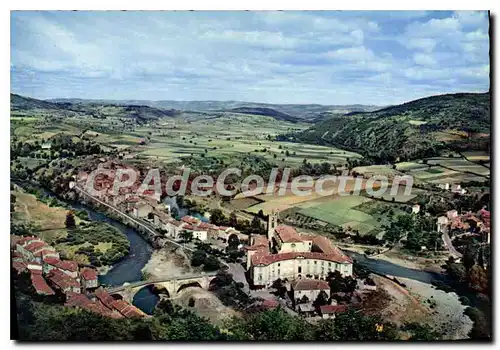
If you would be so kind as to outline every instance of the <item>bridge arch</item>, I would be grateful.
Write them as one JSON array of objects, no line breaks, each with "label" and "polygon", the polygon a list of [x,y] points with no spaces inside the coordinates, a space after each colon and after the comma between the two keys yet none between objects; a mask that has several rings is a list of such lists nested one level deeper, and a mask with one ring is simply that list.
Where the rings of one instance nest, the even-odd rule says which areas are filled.
[{"label": "bridge arch", "polygon": [[115,294],[110,294],[110,296],[114,298],[116,300],[122,300],[124,299],[122,294],[118,293],[113,293]]},{"label": "bridge arch", "polygon": [[202,285],[198,282],[197,281],[193,281],[191,282],[190,282],[183,284],[178,288],[176,293],[178,293],[184,289],[191,287],[197,287],[203,289]]}]

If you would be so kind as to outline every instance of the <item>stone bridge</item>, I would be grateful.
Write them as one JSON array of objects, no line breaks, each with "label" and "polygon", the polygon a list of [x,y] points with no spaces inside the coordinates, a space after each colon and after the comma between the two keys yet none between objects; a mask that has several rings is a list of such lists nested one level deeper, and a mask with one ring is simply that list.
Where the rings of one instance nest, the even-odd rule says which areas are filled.
[{"label": "stone bridge", "polygon": [[141,281],[129,284],[125,283],[124,285],[107,288],[107,292],[111,295],[119,295],[126,301],[132,303],[135,294],[145,287],[154,285],[167,291],[169,298],[175,298],[180,291],[188,287],[197,287],[205,289],[208,289],[212,280],[216,277],[216,272],[208,273],[201,275],[187,275],[179,277],[164,279]]}]

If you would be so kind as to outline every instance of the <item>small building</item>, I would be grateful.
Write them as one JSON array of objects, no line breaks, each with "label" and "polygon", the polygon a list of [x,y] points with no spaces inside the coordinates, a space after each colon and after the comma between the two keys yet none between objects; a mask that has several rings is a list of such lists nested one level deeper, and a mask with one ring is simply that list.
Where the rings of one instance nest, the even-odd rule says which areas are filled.
[{"label": "small building", "polygon": [[55,269],[50,271],[47,275],[47,279],[51,285],[52,285],[57,289],[64,293],[71,292],[77,293],[81,293],[81,288],[80,284],[76,279],[72,278],[63,272],[57,269]]},{"label": "small building", "polygon": [[448,219],[446,216],[439,216],[437,220],[437,231],[441,233],[447,233],[448,231],[449,220]]},{"label": "small building", "polygon": [[311,302],[315,301],[319,294],[324,291],[329,298],[330,296],[330,288],[329,284],[325,281],[321,280],[309,279],[299,279],[291,284],[291,291],[294,301],[301,300],[305,297],[307,297],[308,301]]},{"label": "small building", "polygon": [[468,191],[463,188],[462,188],[460,184],[455,185],[451,186],[451,192],[461,194],[459,195],[463,195]]},{"label": "small building", "polygon": [[414,214],[418,214],[420,211],[420,205],[418,204],[414,204],[416,205],[413,205],[412,209],[412,213]]},{"label": "small building", "polygon": [[52,257],[48,257],[43,260],[43,270],[46,275],[51,271],[58,270],[64,273],[70,277],[75,279],[78,278],[78,263],[74,261],[68,260],[60,260]]},{"label": "small building", "polygon": [[298,313],[303,316],[307,317],[311,317],[315,315],[316,314],[316,310],[312,302],[307,302],[309,303],[298,304],[296,308]]},{"label": "small building", "polygon": [[444,190],[448,190],[450,189],[450,185],[449,183],[446,183],[442,184],[438,184],[437,187]]},{"label": "small building", "polygon": [[154,208],[148,203],[137,203],[133,208],[133,216],[137,217],[138,218],[144,218],[148,216],[153,210]]},{"label": "small building", "polygon": [[456,210],[451,210],[447,211],[446,215],[449,220],[451,220],[458,217],[458,211]]},{"label": "small building", "polygon": [[98,282],[98,275],[96,270],[91,268],[86,267],[82,269],[81,270],[80,272],[82,288],[87,289],[97,288],[99,283]]},{"label": "small building", "polygon": [[348,308],[346,305],[324,305],[319,307],[319,311],[320,315],[323,319],[326,319],[330,318],[334,319],[337,313],[344,312],[346,312]]},{"label": "small building", "polygon": [[32,261],[34,262],[28,262],[27,264],[27,268],[32,275],[35,274],[42,275],[43,271],[42,264]]},{"label": "small building", "polygon": [[199,229],[198,227],[190,225],[187,225],[183,227],[183,230],[187,231],[192,233],[193,237],[193,239],[197,239],[201,241],[206,241],[208,238],[208,231],[203,229]]}]

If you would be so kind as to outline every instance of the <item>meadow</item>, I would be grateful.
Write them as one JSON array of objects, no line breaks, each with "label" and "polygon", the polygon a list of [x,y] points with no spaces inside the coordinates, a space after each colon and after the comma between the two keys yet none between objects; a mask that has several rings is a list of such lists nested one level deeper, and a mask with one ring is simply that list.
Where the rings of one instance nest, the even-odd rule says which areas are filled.
[{"label": "meadow", "polygon": [[313,201],[301,204],[298,213],[302,215],[311,217],[321,221],[329,223],[334,225],[341,226],[346,229],[350,228],[354,230],[358,230],[361,234],[366,234],[380,225],[378,223],[373,216],[362,211],[355,209],[362,204],[373,200],[363,196],[347,196],[345,197],[337,196],[328,200],[329,201],[317,202]]}]

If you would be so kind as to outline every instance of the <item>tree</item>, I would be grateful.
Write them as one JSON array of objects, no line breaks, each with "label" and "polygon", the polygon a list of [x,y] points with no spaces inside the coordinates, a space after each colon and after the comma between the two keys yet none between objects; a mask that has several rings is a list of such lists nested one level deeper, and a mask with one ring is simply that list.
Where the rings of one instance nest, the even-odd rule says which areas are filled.
[{"label": "tree", "polygon": [[314,327],[309,324],[303,319],[299,317],[290,315],[280,308],[277,308],[273,310],[252,314],[246,319],[238,318],[234,318],[227,322],[227,327],[236,338],[241,340],[272,341],[295,341],[314,340]]},{"label": "tree", "polygon": [[232,227],[236,227],[238,226],[238,222],[237,217],[235,212],[233,212],[235,211],[231,212],[229,219],[229,225]]},{"label": "tree", "polygon": [[176,207],[172,207],[174,208],[171,208],[171,216],[175,218],[177,218],[179,215],[179,211]]},{"label": "tree", "polygon": [[476,264],[470,269],[469,274],[469,287],[475,291],[478,292],[483,292],[483,293],[487,290],[488,286],[488,277],[486,273],[482,267]]},{"label": "tree", "polygon": [[433,328],[428,325],[424,324],[419,324],[415,322],[405,323],[402,328],[403,331],[410,333],[410,338],[407,340],[417,340],[432,341],[439,340],[442,335],[438,332],[433,330]]},{"label": "tree", "polygon": [[251,222],[250,228],[251,226],[252,233],[262,233],[264,230],[261,223],[260,219],[256,216],[254,216]]},{"label": "tree", "polygon": [[336,314],[335,320],[330,319],[319,321],[315,330],[315,340],[325,341],[338,340],[353,340],[357,341],[370,340],[393,340],[398,338],[397,331],[397,327],[393,324],[389,322],[385,322],[378,316],[372,316],[364,315],[360,312],[356,310],[351,309],[346,312]]},{"label": "tree", "polygon": [[215,271],[219,269],[220,267],[220,263],[218,259],[216,257],[212,256],[209,256],[205,259],[203,269],[205,271]]},{"label": "tree", "polygon": [[179,235],[183,242],[186,243],[191,242],[193,239],[193,233],[190,231],[184,230],[182,231],[181,231]]},{"label": "tree", "polygon": [[72,211],[68,211],[65,221],[65,225],[67,229],[74,229],[76,226],[76,224],[73,212]]},{"label": "tree", "polygon": [[212,209],[210,212],[210,222],[215,225],[225,225],[226,223],[226,218],[221,209]]},{"label": "tree", "polygon": [[318,295],[316,299],[314,300],[313,305],[317,308],[324,305],[328,305],[328,296],[325,291],[321,291]]},{"label": "tree", "polygon": [[201,250],[197,250],[193,252],[191,259],[191,265],[195,267],[198,266],[200,266],[205,263],[206,257],[207,256],[205,252]]}]

